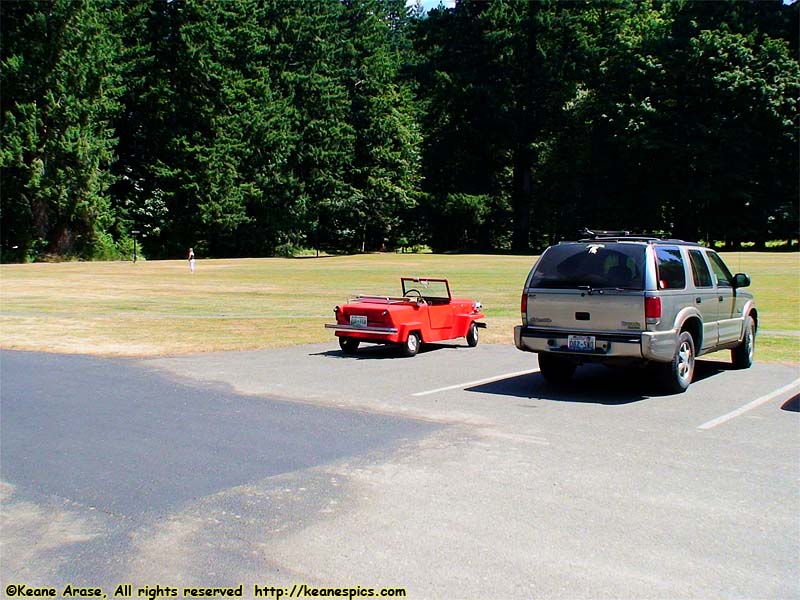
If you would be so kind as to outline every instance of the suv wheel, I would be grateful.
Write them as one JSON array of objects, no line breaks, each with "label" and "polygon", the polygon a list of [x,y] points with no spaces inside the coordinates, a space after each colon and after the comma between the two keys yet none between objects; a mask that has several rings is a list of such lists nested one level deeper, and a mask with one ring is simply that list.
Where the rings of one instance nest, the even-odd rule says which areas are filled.
[{"label": "suv wheel", "polygon": [[695,351],[694,340],[689,332],[684,331],[680,334],[676,351],[674,356],[671,362],[665,366],[664,377],[665,388],[672,393],[681,393],[687,390],[692,381],[695,367]]},{"label": "suv wheel", "polygon": [[540,370],[543,376],[549,383],[558,385],[568,382],[574,373],[576,368],[576,364],[568,360],[549,353],[539,353],[538,358]]},{"label": "suv wheel", "polygon": [[745,319],[744,326],[744,334],[742,343],[731,350],[732,361],[735,368],[740,369],[745,369],[751,367],[754,359],[755,341],[755,323],[750,315]]}]

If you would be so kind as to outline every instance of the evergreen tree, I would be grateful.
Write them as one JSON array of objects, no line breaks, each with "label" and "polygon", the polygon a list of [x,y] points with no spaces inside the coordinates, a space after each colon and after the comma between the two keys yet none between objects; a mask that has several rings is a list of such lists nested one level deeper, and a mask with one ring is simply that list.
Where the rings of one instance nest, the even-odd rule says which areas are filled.
[{"label": "evergreen tree", "polygon": [[[189,200],[196,199],[199,214],[201,238],[207,240],[209,252],[214,255],[270,254],[281,239],[281,232],[294,228],[292,207],[286,206],[287,194],[280,186],[284,175],[276,167],[285,164],[292,150],[287,102],[274,91],[269,41],[265,36],[265,22],[269,17],[255,0],[228,0],[227,2],[210,4],[203,2],[191,5],[192,16],[182,23],[181,35],[194,68],[190,71],[190,80],[197,91],[196,100],[195,126],[180,142],[197,164],[196,173],[188,173],[184,180],[183,190]],[[257,230],[249,226],[259,223]]]},{"label": "evergreen tree", "polygon": [[0,2],[2,30],[2,149],[0,156],[2,171],[2,260],[20,260],[36,257],[42,253],[88,257],[114,252],[113,242],[105,233],[114,220],[107,191],[111,182],[110,165],[114,158],[115,136],[109,120],[119,112],[122,84],[117,61],[122,48],[118,34],[120,14],[118,3],[105,0],[53,0],[45,2],[27,3]]},{"label": "evergreen tree", "polygon": [[[497,116],[492,109],[494,87],[488,46],[479,16],[488,8],[488,3],[462,2],[453,9],[440,8],[430,11],[426,18],[417,20],[414,35],[415,49],[419,56],[415,69],[423,114],[422,170],[424,195],[421,206],[427,243],[436,250],[505,247],[504,231],[508,223],[508,191],[504,185],[503,144],[502,134],[494,121]],[[500,231],[490,231],[491,222],[498,223]],[[488,203],[493,199],[496,211]]]},{"label": "evergreen tree", "polygon": [[182,256],[190,245],[202,256],[283,255],[302,245],[352,251],[427,242],[435,249],[526,250],[539,248],[584,226],[644,230],[729,243],[796,237],[798,226],[798,3],[734,1],[594,0],[590,2],[466,0],[427,12],[402,0],[221,0],[211,3],[198,0],[43,0],[39,2],[0,2],[1,45],[0,260],[30,260],[48,253],[110,259],[124,255],[134,229],[150,257]]},{"label": "evergreen tree", "polygon": [[309,244],[316,247],[339,247],[352,235],[343,219],[352,212],[351,207],[356,195],[347,178],[347,171],[352,162],[354,143],[354,130],[348,121],[349,98],[344,75],[344,38],[339,22],[343,9],[342,3],[329,1],[308,3],[298,3],[286,0],[278,5],[283,16],[277,30],[284,53],[279,85],[291,104],[291,131],[295,141],[286,166],[296,186],[296,206],[304,227],[299,233],[304,233]]},{"label": "evergreen tree", "polygon": [[350,100],[349,120],[355,133],[354,155],[348,178],[354,192],[354,201],[348,206],[349,218],[348,229],[360,235],[362,244],[378,250],[388,244],[393,248],[403,234],[400,229],[403,217],[415,207],[418,181],[420,136],[415,113],[413,94],[408,83],[400,79],[404,60],[404,39],[407,19],[404,0],[347,0],[343,17],[347,56],[347,83]]},{"label": "evergreen tree", "polygon": [[592,74],[573,108],[573,122],[558,142],[558,161],[565,165],[568,155],[576,157],[570,168],[552,174],[560,194],[569,186],[576,203],[571,224],[666,233],[689,239],[724,240],[743,235],[751,240],[766,238],[770,225],[777,231],[791,214],[789,197],[797,198],[796,177],[784,176],[797,171],[797,61],[789,57],[787,42],[775,40],[758,30],[764,16],[754,17],[751,3],[639,3],[606,5],[600,14],[594,6],[584,13],[584,23],[601,16],[601,29],[590,32],[590,47],[595,48]]},{"label": "evergreen tree", "polygon": [[176,185],[170,183],[176,156],[173,139],[180,127],[185,100],[177,83],[179,46],[177,26],[180,3],[163,0],[128,2],[122,28],[125,50],[123,58],[127,84],[123,99],[124,109],[114,122],[119,141],[117,149],[118,159],[114,165],[116,181],[111,191],[121,231],[139,230],[145,253],[153,257],[174,256],[189,239],[179,239],[170,245],[166,232],[175,237],[177,228],[173,223],[181,219],[180,206],[175,198]]},{"label": "evergreen tree", "polygon": [[[508,222],[499,213],[506,211],[512,219],[511,247],[518,251],[529,250],[532,239],[532,214],[537,203],[534,195],[547,148],[562,125],[563,106],[575,93],[577,68],[572,49],[577,46],[572,28],[570,6],[560,3],[500,0],[490,3],[463,1],[454,10],[434,10],[420,26],[419,49],[429,58],[420,70],[423,88],[430,95],[428,116],[429,138],[426,148],[426,173],[435,204],[433,213],[449,218],[437,208],[468,198],[470,203],[481,205],[495,227],[503,227]],[[495,232],[482,237],[497,240],[502,237]],[[491,197],[499,199],[492,207],[484,202]]]}]

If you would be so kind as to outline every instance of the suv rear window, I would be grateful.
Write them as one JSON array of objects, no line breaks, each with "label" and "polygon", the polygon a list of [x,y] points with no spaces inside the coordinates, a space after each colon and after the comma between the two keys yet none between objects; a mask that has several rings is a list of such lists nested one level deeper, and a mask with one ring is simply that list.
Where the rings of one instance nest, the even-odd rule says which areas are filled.
[{"label": "suv rear window", "polygon": [[644,274],[645,248],[640,245],[607,242],[563,244],[550,247],[541,257],[535,268],[529,286],[536,288],[565,289],[575,289],[585,285],[594,288],[619,288],[637,290],[644,290]]}]

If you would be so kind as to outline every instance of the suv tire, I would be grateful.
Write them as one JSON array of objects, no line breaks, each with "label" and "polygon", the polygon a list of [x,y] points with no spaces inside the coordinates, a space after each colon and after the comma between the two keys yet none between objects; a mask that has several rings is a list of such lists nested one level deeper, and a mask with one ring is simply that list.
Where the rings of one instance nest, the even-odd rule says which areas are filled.
[{"label": "suv tire", "polygon": [[558,356],[548,353],[538,353],[538,359],[540,371],[545,379],[550,383],[555,385],[564,384],[570,380],[576,368],[576,364],[573,362]]},{"label": "suv tire", "polygon": [[754,357],[755,341],[755,322],[751,316],[747,316],[744,323],[744,329],[743,340],[741,344],[731,350],[731,355],[733,366],[738,369],[746,369],[752,366]]},{"label": "suv tire", "polygon": [[664,376],[664,385],[667,391],[674,393],[681,393],[686,391],[691,383],[693,378],[695,367],[695,349],[694,340],[689,332],[684,331],[680,334],[674,357],[671,362],[666,365],[663,372]]}]

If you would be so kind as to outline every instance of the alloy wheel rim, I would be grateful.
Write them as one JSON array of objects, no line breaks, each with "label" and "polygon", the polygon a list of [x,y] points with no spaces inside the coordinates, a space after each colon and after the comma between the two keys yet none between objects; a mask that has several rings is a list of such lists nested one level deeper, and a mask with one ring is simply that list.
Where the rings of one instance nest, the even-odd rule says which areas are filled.
[{"label": "alloy wheel rim", "polygon": [[684,341],[679,348],[677,369],[679,378],[684,382],[690,381],[694,365],[694,359],[691,347],[688,341]]}]

